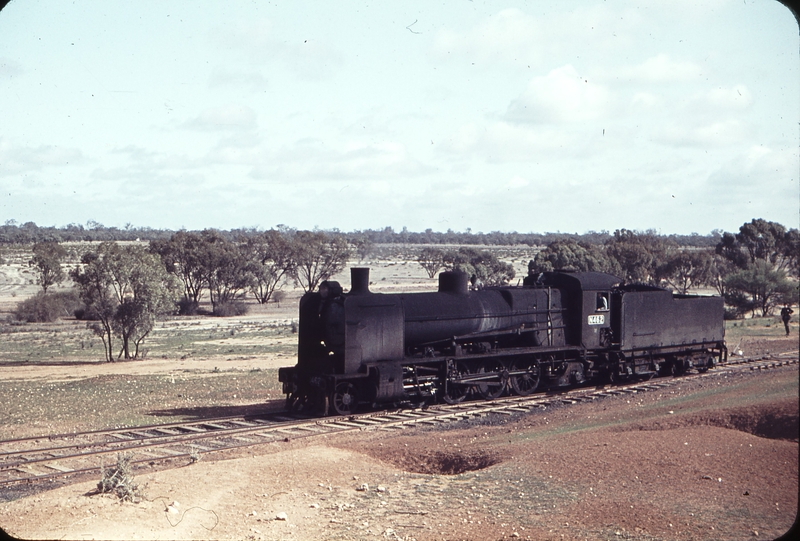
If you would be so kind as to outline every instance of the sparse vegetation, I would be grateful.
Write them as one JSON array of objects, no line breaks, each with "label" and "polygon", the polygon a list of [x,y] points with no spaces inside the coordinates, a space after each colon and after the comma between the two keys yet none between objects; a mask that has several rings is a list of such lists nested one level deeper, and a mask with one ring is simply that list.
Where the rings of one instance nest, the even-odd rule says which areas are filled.
[{"label": "sparse vegetation", "polygon": [[131,469],[130,463],[133,457],[132,453],[118,453],[116,465],[108,469],[102,468],[101,473],[102,477],[97,486],[98,493],[111,493],[115,495],[122,501],[128,501],[132,503],[137,503],[142,496],[141,492],[138,485],[134,480]]},{"label": "sparse vegetation", "polygon": [[112,243],[101,243],[96,250],[85,253],[82,259],[82,266],[72,270],[70,275],[77,286],[86,311],[98,322],[90,326],[103,341],[106,361],[114,361],[114,350],[113,341],[116,336],[123,344],[116,358],[139,358],[141,344],[153,329],[157,317],[174,311],[177,298],[177,285],[173,277],[166,272],[156,257],[139,246],[123,245]]},{"label": "sparse vegetation", "polygon": [[31,323],[40,323],[53,322],[60,318],[72,317],[83,305],[76,290],[70,290],[53,293],[39,292],[34,296],[19,302],[13,312],[15,320]]},{"label": "sparse vegetation", "polygon": [[33,257],[28,264],[35,269],[37,274],[37,283],[42,287],[42,291],[46,294],[49,287],[61,283],[65,277],[61,264],[67,253],[65,249],[59,244],[55,242],[40,242],[33,245]]}]

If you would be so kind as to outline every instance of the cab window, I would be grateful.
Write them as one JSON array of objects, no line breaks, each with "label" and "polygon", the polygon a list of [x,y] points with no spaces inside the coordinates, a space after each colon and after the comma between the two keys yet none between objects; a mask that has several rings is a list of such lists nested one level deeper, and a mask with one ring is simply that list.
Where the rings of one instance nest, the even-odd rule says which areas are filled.
[{"label": "cab window", "polygon": [[596,311],[609,311],[609,306],[608,293],[606,292],[598,292],[597,295],[597,302]]}]

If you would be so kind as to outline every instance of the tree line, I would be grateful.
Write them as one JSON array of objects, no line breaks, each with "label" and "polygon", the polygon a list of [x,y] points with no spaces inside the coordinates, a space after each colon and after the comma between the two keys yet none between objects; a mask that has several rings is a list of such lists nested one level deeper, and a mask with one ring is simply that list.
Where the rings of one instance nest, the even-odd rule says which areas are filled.
[{"label": "tree line", "polygon": [[[247,308],[241,301],[249,292],[260,304],[280,300],[284,284],[292,283],[306,291],[316,290],[320,283],[341,271],[352,257],[365,258],[375,246],[367,236],[351,238],[339,232],[305,231],[283,228],[234,234],[210,229],[197,232],[181,231],[149,241],[148,246],[104,241],[82,254],[79,264],[65,274],[63,265],[66,252],[58,241],[36,242],[30,263],[42,292],[18,305],[16,312],[19,320],[46,321],[72,314],[86,320],[105,344],[106,360],[141,357],[143,343],[159,317],[168,314],[196,314],[207,294],[212,314],[222,316],[242,314]],[[714,247],[681,246],[672,238],[647,231],[618,230],[601,242],[588,242],[579,238],[555,238],[527,264],[530,276],[556,269],[608,272],[626,281],[664,286],[682,294],[702,287],[715,289],[726,301],[728,317],[741,317],[748,313],[771,315],[777,305],[797,302],[800,247],[800,234],[777,223],[756,219],[742,225],[737,233],[721,232]],[[515,276],[513,265],[499,260],[491,251],[470,246],[447,249],[429,245],[418,251],[417,261],[432,279],[441,269],[466,271],[474,288],[510,284]],[[71,292],[50,293],[51,287],[65,280],[68,275],[76,286]]]},{"label": "tree line", "polygon": [[737,233],[724,232],[713,247],[703,248],[680,246],[671,239],[648,232],[635,232],[623,229],[614,232],[613,237],[601,244],[592,244],[573,239],[555,241],[538,253],[528,266],[529,275],[559,269],[606,272],[620,277],[625,281],[668,287],[681,294],[703,287],[714,288],[726,301],[728,318],[737,318],[749,314],[771,315],[776,306],[787,303],[794,304],[798,299],[798,283],[800,248],[800,234],[797,229],[787,229],[781,224],[760,219],[754,219],[740,227]]},{"label": "tree line", "polygon": [[[573,234],[557,232],[527,233],[493,231],[488,233],[474,232],[469,228],[462,232],[449,229],[443,233],[429,229],[419,232],[413,232],[404,227],[399,232],[388,226],[381,229],[368,229],[342,232],[335,229],[327,232],[331,234],[342,235],[352,246],[368,244],[449,245],[474,246],[478,245],[499,246],[526,245],[531,247],[544,246],[559,240],[565,241],[572,239],[591,244],[602,244],[614,236],[607,231],[591,231],[581,234]],[[73,223],[62,227],[48,226],[39,226],[33,222],[19,224],[13,220],[8,220],[0,228],[0,244],[16,244],[25,245],[44,242],[59,242],[146,241],[166,240],[172,237],[177,231],[127,225],[123,228],[108,227],[91,220],[86,225]],[[719,229],[705,235],[694,233],[687,235],[670,234],[664,237],[681,246],[704,247],[714,247],[719,241],[723,232]],[[217,230],[219,234],[230,240],[259,235],[264,232],[252,227],[227,230]],[[277,226],[278,230],[287,229],[283,226]]]},{"label": "tree line", "polygon": [[322,281],[341,271],[351,256],[352,248],[343,236],[319,231],[300,231],[285,229],[264,231],[256,235],[231,239],[214,230],[174,233],[170,238],[151,241],[148,246],[104,241],[82,255],[80,261],[68,274],[75,285],[75,291],[57,294],[48,293],[48,289],[66,279],[62,266],[66,252],[60,244],[53,242],[35,243],[30,262],[42,291],[37,295],[20,303],[16,311],[18,319],[33,321],[50,321],[71,310],[77,318],[88,320],[90,328],[103,340],[106,361],[140,358],[143,342],[152,330],[158,317],[168,314],[197,314],[205,294],[209,297],[213,314],[221,316],[245,314],[246,307],[241,301],[249,291],[260,303],[265,304],[280,297],[282,285],[290,281],[307,292],[316,289]]}]

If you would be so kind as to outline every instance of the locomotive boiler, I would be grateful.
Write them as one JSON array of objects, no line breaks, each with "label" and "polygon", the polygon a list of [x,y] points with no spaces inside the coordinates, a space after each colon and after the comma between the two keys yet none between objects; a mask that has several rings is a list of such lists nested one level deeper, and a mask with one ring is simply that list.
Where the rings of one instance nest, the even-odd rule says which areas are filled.
[{"label": "locomotive boiler", "polygon": [[384,404],[440,400],[453,404],[473,395],[491,400],[507,393],[526,396],[538,389],[574,385],[589,381],[618,381],[662,375],[679,375],[691,368],[705,371],[728,355],[724,344],[723,301],[720,297],[680,295],[652,286],[622,284],[619,278],[605,273],[556,271],[526,277],[522,285],[469,290],[468,275],[454,271],[440,273],[437,292],[382,294],[369,291],[369,268],[351,268],[351,289],[346,293],[338,282],[326,281],[314,292],[305,293],[299,304],[298,364],[278,369],[288,407],[350,415],[359,404]]}]

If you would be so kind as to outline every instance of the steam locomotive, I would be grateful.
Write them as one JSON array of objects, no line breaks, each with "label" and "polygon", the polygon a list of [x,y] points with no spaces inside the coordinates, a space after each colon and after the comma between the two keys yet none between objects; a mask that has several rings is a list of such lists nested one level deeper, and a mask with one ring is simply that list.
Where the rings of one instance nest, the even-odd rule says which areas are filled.
[{"label": "steam locomotive", "polygon": [[728,356],[724,341],[723,300],[719,297],[672,294],[669,290],[641,284],[623,284],[619,278],[605,273],[556,271],[527,276],[521,285],[470,290],[467,274],[455,271],[441,272],[437,292],[382,294],[369,291],[369,268],[351,268],[351,287],[348,293],[335,281],[322,282],[317,291],[306,293],[299,302],[298,365],[278,369],[288,408],[344,415],[351,414],[359,405],[433,401],[456,403],[470,396],[493,399],[507,393],[525,396],[537,390],[591,383],[628,381],[662,375],[681,375],[691,368],[704,372]]}]

